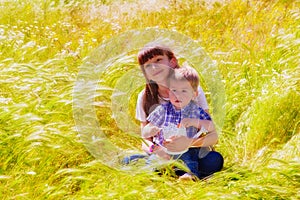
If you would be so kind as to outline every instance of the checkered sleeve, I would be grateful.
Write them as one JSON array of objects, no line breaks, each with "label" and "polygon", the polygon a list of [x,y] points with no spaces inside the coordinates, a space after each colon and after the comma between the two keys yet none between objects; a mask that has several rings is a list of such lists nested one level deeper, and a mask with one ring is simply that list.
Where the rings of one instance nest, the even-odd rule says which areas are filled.
[{"label": "checkered sleeve", "polygon": [[200,119],[203,120],[211,120],[211,119],[210,115],[206,113],[203,109],[199,107],[198,110],[199,108]]},{"label": "checkered sleeve", "polygon": [[166,112],[164,107],[162,106],[158,106],[154,111],[150,113],[151,114],[147,117],[147,121],[158,127],[161,127],[163,125],[165,118],[165,114]]}]

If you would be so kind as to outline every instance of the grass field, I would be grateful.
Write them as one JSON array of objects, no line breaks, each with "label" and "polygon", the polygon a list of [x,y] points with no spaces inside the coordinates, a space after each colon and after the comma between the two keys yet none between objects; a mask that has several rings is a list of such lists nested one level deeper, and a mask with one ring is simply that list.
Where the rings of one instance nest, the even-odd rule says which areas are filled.
[{"label": "grass field", "polygon": [[[0,199],[175,199],[300,199],[300,117],[299,113],[300,63],[300,0],[217,0],[213,1],[179,0],[124,1],[68,0],[43,1],[33,0],[0,0],[0,184]],[[224,105],[213,104],[214,91],[207,90],[212,86],[203,79],[203,86],[207,94],[211,109],[222,108],[222,128],[219,133],[219,142],[215,148],[225,157],[224,169],[206,181],[192,182],[181,182],[167,175],[159,176],[135,166],[129,167],[121,167],[117,161],[125,153],[138,150],[141,143],[138,133],[138,123],[133,119],[136,95],[142,84],[133,88],[128,99],[112,98],[115,88],[130,89],[122,83],[132,80],[142,80],[137,71],[136,50],[122,54],[118,36],[133,30],[143,31],[147,28],[174,31],[194,40],[209,56],[220,74],[220,81],[224,86]],[[76,92],[76,87],[80,85],[82,79],[91,80],[92,88],[84,88],[87,92],[80,95]],[[87,62],[95,60],[106,66],[92,71]],[[83,111],[91,111],[91,115],[86,115],[79,106],[88,100],[92,106]],[[123,110],[113,106],[116,102],[126,106],[127,115],[122,116]],[[100,50],[109,40],[114,47],[106,50],[107,54]],[[129,44],[137,44],[141,41],[129,38]],[[100,135],[100,139],[93,135],[95,131]],[[110,60],[105,55],[116,55]],[[105,136],[106,140],[101,140],[101,136]]]}]

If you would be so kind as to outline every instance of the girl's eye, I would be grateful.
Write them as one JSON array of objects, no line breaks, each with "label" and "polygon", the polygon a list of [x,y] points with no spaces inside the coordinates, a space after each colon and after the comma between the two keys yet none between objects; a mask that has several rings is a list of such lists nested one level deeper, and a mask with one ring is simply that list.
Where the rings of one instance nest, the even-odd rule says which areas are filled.
[{"label": "girl's eye", "polygon": [[152,66],[152,64],[147,64],[146,63],[145,68],[148,68]]}]

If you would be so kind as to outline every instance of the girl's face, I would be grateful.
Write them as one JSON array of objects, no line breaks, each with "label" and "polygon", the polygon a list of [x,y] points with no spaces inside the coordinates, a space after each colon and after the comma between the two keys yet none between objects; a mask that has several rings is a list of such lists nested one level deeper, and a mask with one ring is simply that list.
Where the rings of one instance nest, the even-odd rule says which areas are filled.
[{"label": "girl's face", "polygon": [[149,60],[143,65],[144,67],[145,72],[148,79],[153,81],[159,84],[160,83],[165,83],[169,74],[170,68],[174,67],[173,66],[173,62],[165,55],[156,55],[158,56],[154,56],[153,58]]},{"label": "girl's face", "polygon": [[169,91],[169,96],[170,102],[174,105],[176,109],[181,109],[188,105],[189,103],[193,98],[197,96],[197,92],[194,91],[189,81],[185,80],[178,81],[174,80],[170,80],[169,85],[170,93]]}]

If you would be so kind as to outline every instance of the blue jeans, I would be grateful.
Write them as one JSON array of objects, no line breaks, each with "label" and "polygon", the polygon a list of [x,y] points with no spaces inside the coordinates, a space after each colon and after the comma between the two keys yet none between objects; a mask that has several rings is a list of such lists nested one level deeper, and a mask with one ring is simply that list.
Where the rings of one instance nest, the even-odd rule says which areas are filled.
[{"label": "blue jeans", "polygon": [[121,163],[126,165],[130,164],[130,163],[138,160],[144,158],[148,157],[150,155],[144,154],[133,154],[133,155],[125,157],[123,159],[121,162]]},{"label": "blue jeans", "polygon": [[[193,174],[197,176],[200,180],[216,172],[220,171],[223,167],[224,160],[222,155],[216,151],[212,151],[208,152],[206,156],[202,158],[199,158],[199,152],[201,148],[190,148],[189,150],[180,156],[177,156],[177,158],[183,161]],[[175,169],[175,173],[179,176],[184,175],[182,174],[187,173],[184,171],[179,169]]]},{"label": "blue jeans", "polygon": [[[201,158],[198,157],[200,149],[201,148],[190,148],[188,151],[180,156],[174,156],[174,158],[176,158],[180,159],[185,163],[192,173],[198,177],[200,179],[202,179],[216,172],[220,171],[223,167],[224,160],[222,155],[219,153],[215,151],[210,151],[205,157]],[[146,154],[136,154],[129,156],[125,157],[122,161],[122,164],[128,164],[135,161],[139,159],[144,159],[146,160],[146,164],[150,164],[152,159],[155,159],[155,154],[153,158],[152,157]],[[187,172],[184,172],[186,171],[176,168],[175,167],[175,171],[176,175],[180,176]]]},{"label": "blue jeans", "polygon": [[151,155],[145,154],[135,154],[128,156],[124,157],[122,161],[120,162],[123,164],[127,165],[140,159],[144,159],[145,160],[145,164],[147,165],[151,165],[152,164],[157,160],[158,160],[158,158],[156,154],[149,154]]}]

